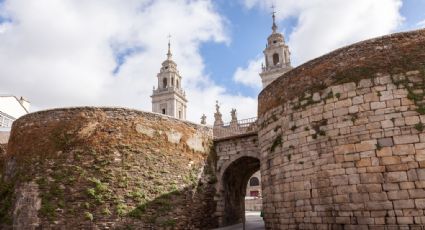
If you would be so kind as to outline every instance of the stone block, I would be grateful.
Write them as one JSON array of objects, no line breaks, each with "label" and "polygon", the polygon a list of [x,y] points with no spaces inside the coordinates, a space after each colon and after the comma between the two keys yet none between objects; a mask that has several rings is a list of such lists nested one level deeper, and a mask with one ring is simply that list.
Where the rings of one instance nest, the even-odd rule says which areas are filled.
[{"label": "stone block", "polygon": [[347,185],[348,183],[348,176],[346,175],[338,175],[340,176],[335,176],[330,178],[331,186],[343,185]]},{"label": "stone block", "polygon": [[345,154],[352,153],[356,152],[355,145],[353,144],[345,144],[347,145],[343,145],[335,146],[334,149],[335,154]]},{"label": "stone block", "polygon": [[424,180],[425,182],[425,168],[419,168],[421,169],[416,169],[417,175],[419,180]]},{"label": "stone block", "polygon": [[394,209],[403,209],[414,208],[415,206],[414,201],[412,200],[395,200],[393,201]]},{"label": "stone block", "polygon": [[394,165],[388,165],[387,164],[386,169],[388,172],[403,171],[407,171],[409,169],[408,164],[396,164]]},{"label": "stone block", "polygon": [[409,192],[410,199],[411,198],[425,198],[425,190],[423,189],[412,189],[408,190]]},{"label": "stone block", "polygon": [[419,123],[420,121],[419,116],[408,116],[410,117],[405,117],[405,124],[408,125],[414,125]]},{"label": "stone block", "polygon": [[356,162],[356,167],[364,167],[371,166],[371,159],[369,158],[364,158],[360,159],[360,160]]},{"label": "stone block", "polygon": [[366,203],[365,202],[366,209],[371,210],[389,210],[393,209],[393,203],[390,201],[370,201]]},{"label": "stone block", "polygon": [[401,163],[400,158],[399,156],[387,156],[389,157],[384,157],[380,158],[380,161],[382,165],[388,165],[399,164]]},{"label": "stone block", "polygon": [[355,143],[356,149],[359,153],[360,152],[372,150],[375,150],[376,148],[377,141],[375,140],[369,140],[367,141],[361,141],[360,143],[356,144]]},{"label": "stone block", "polygon": [[393,138],[396,145],[404,144],[408,144],[415,143],[419,142],[419,137],[416,133],[415,135],[410,135],[394,136]]},{"label": "stone block", "polygon": [[421,209],[425,209],[425,199],[415,199],[415,202],[416,208]]},{"label": "stone block", "polygon": [[371,102],[371,103],[370,105],[372,110],[374,110],[386,108],[386,103],[384,102]]},{"label": "stone block", "polygon": [[383,129],[390,128],[394,127],[394,123],[390,120],[385,120],[381,121],[381,126]]},{"label": "stone block", "polygon": [[400,190],[396,191],[388,191],[387,194],[389,200],[404,200],[409,199],[409,195],[407,190]]},{"label": "stone block", "polygon": [[337,203],[346,203],[350,202],[350,199],[348,194],[344,194],[342,195],[337,195],[333,196],[334,202]]},{"label": "stone block", "polygon": [[388,199],[387,194],[384,192],[380,192],[378,193],[371,193],[369,194],[370,200],[375,201],[389,200]]},{"label": "stone block", "polygon": [[381,147],[392,147],[394,145],[393,140],[391,137],[389,138],[382,138],[378,139],[378,145]]},{"label": "stone block", "polygon": [[381,173],[363,173],[365,174],[360,174],[361,182],[363,184],[370,184],[383,183],[384,181],[384,179]]},{"label": "stone block", "polygon": [[357,190],[360,192],[381,192],[382,190],[382,185],[380,184],[358,184],[357,186]]},{"label": "stone block", "polygon": [[403,224],[401,225],[406,224],[406,225],[409,224],[413,224],[413,222],[414,224],[413,217],[397,217],[397,223],[399,224]]},{"label": "stone block", "polygon": [[414,144],[405,144],[403,145],[397,145],[393,147],[392,146],[392,151],[393,155],[406,155],[415,154]]},{"label": "stone block", "polygon": [[408,181],[407,177],[407,173],[403,171],[399,171],[401,172],[391,172],[385,173],[385,181],[388,182],[392,183],[395,182],[399,182]]},{"label": "stone block", "polygon": [[369,194],[367,193],[352,193],[350,194],[349,194],[351,198],[351,201],[355,203],[360,203],[367,202],[371,199],[369,199]]},{"label": "stone block", "polygon": [[378,157],[391,156],[392,156],[392,148],[390,147],[383,147],[383,148],[379,150],[378,149],[376,153]]}]

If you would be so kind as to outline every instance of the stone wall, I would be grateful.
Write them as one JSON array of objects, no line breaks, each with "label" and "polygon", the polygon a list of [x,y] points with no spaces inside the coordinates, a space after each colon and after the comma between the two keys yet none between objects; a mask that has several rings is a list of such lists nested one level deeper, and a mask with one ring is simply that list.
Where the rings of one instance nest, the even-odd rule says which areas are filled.
[{"label": "stone wall", "polygon": [[215,171],[214,152],[210,151],[212,143],[212,130],[206,127],[155,114],[120,108],[83,108],[59,109],[39,112],[27,115],[14,122],[9,143],[1,193],[5,198],[0,201],[0,221],[4,230],[13,227],[21,229],[56,229],[60,228],[71,229],[181,229],[208,228],[216,226],[216,220],[212,218],[215,208],[214,195]]},{"label": "stone wall", "polygon": [[333,52],[303,65],[286,74],[262,91],[259,97],[259,139],[261,155],[261,169],[263,189],[263,202],[267,229],[323,229],[336,228],[356,229],[388,225],[411,226],[425,224],[424,212],[425,208],[425,110],[424,103],[425,75],[425,29],[408,33],[391,35],[359,43]]}]

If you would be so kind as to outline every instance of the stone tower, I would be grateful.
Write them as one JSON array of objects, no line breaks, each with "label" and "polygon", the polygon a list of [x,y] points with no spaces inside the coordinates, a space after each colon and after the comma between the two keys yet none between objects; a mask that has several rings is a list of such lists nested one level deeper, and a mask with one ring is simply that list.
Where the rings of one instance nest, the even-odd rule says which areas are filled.
[{"label": "stone tower", "polygon": [[157,74],[158,84],[157,88],[154,87],[152,97],[152,111],[156,113],[160,113],[184,120],[186,119],[186,105],[187,101],[184,90],[181,87],[182,78],[179,73],[176,63],[172,59],[172,55],[170,47],[170,40],[168,43],[168,48],[167,59],[163,62],[159,73]]},{"label": "stone tower", "polygon": [[262,71],[259,76],[262,78],[262,84],[264,88],[278,77],[292,69],[290,62],[290,52],[288,47],[285,43],[283,34],[277,32],[277,26],[275,22],[275,12],[273,12],[273,17],[272,34],[268,38],[267,44],[265,50],[263,51],[265,58],[265,65],[266,66],[262,65]]}]

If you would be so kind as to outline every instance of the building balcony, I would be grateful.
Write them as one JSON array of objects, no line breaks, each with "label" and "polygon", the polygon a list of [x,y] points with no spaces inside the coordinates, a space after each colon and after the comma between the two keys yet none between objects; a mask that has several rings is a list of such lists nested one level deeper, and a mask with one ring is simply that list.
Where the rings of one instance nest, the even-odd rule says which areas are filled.
[{"label": "building balcony", "polygon": [[174,93],[174,92],[185,97],[185,91],[180,88],[170,87],[166,87],[168,88],[163,88],[153,89],[153,94],[156,95],[154,94],[169,93]]}]

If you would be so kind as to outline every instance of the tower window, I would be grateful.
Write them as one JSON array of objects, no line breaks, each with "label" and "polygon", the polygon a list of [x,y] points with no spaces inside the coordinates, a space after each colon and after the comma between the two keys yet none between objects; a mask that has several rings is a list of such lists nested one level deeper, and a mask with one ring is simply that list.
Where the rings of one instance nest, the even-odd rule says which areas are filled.
[{"label": "tower window", "polygon": [[165,77],[163,80],[163,88],[167,88],[167,80]]},{"label": "tower window", "polygon": [[275,39],[273,42],[274,44],[278,42],[276,41]]},{"label": "tower window", "polygon": [[179,82],[180,81],[176,80],[176,88],[179,88]]},{"label": "tower window", "polygon": [[171,81],[171,85],[174,86],[174,78],[172,78]]},{"label": "tower window", "polygon": [[273,64],[276,65],[279,63],[279,56],[276,52],[274,55],[273,53]]},{"label": "tower window", "polygon": [[182,115],[181,111],[178,111],[179,117],[179,119],[182,119]]},{"label": "tower window", "polygon": [[162,114],[166,114],[166,110],[164,109],[162,109]]},{"label": "tower window", "polygon": [[252,186],[259,186],[259,179],[256,177],[252,177],[249,182],[249,185]]}]

